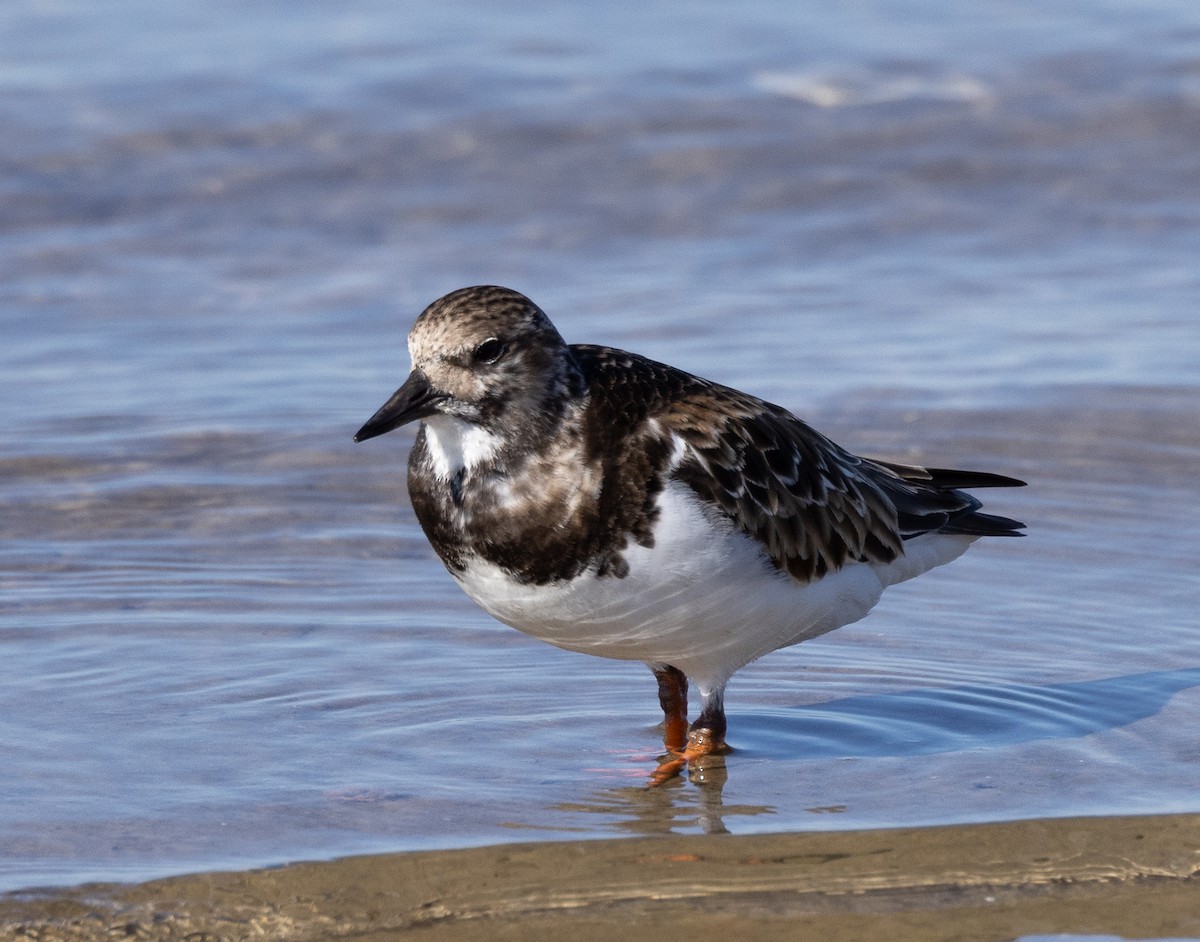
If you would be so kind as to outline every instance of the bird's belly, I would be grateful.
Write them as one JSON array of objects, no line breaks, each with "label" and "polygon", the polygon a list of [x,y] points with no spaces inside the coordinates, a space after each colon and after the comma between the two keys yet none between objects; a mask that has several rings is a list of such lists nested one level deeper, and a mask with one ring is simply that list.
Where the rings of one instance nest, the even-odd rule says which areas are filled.
[{"label": "bird's belly", "polygon": [[886,566],[855,562],[815,582],[803,584],[774,568],[753,539],[704,514],[699,501],[686,486],[673,481],[660,496],[660,514],[653,547],[630,546],[623,552],[630,571],[622,578],[585,572],[579,578],[542,585],[521,584],[496,565],[475,558],[457,577],[464,590],[495,618],[532,636],[566,649],[600,656],[673,665],[688,674],[703,691],[722,685],[737,669],[768,652],[816,636],[861,618],[874,606],[886,585],[910,576],[959,555],[970,541],[964,538],[959,549],[929,554],[931,560],[892,571]]}]

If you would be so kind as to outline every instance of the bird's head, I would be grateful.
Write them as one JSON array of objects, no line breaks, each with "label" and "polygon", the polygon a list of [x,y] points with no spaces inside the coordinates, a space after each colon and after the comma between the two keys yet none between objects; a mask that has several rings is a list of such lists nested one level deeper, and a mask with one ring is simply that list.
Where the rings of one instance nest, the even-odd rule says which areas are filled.
[{"label": "bird's head", "polygon": [[417,318],[407,340],[413,369],[404,383],[355,435],[355,441],[364,441],[414,421],[456,420],[506,439],[536,432],[538,428],[552,423],[561,412],[563,395],[579,387],[579,374],[570,351],[547,316],[528,298],[510,289],[494,286],[479,286],[459,289],[434,302]]}]

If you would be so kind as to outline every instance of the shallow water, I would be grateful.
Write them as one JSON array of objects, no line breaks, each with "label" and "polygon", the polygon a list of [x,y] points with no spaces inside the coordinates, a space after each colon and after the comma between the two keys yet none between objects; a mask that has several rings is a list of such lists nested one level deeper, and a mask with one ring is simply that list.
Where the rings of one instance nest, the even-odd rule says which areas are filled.
[{"label": "shallow water", "polygon": [[[0,888],[151,875],[354,853],[575,835],[868,827],[1070,815],[1194,811],[1200,657],[1196,634],[1200,242],[1200,14],[1190,2],[1035,5],[1002,18],[929,1],[825,10],[801,22],[789,3],[699,7],[684,23],[659,4],[541,13],[516,4],[298,4],[208,5],[188,11],[124,0],[106,5],[10,3],[0,16],[0,313],[0,644],[6,668],[0,699]],[[472,282],[506,282],[539,300],[569,339],[629,347],[787,404],[855,451],[1016,474],[1032,487],[989,495],[989,506],[1031,523],[1029,539],[980,544],[958,563],[892,591],[868,620],[746,668],[729,687],[732,756],[698,782],[641,789],[658,749],[653,681],[643,667],[561,653],[492,622],[460,594],[429,551],[403,494],[404,432],[359,448],[349,437],[404,377],[404,331],[426,302]]]}]

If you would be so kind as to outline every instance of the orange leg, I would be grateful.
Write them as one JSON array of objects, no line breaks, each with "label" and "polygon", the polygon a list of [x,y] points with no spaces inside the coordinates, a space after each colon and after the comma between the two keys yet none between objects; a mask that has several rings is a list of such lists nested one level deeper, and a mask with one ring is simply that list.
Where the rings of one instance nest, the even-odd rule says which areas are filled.
[{"label": "orange leg", "polygon": [[659,699],[664,715],[664,745],[669,751],[677,752],[683,749],[687,742],[687,714],[688,704],[687,700],[688,684],[686,676],[675,667],[666,666],[654,671],[658,684]]},{"label": "orange leg", "polygon": [[690,764],[706,756],[725,753],[729,750],[724,740],[726,720],[723,708],[723,690],[716,691],[705,698],[701,714],[688,731],[686,715],[687,680],[681,671],[671,666],[655,671],[659,686],[659,698],[664,711],[664,743],[669,751],[652,775],[648,784],[652,787],[662,784],[678,775]]}]

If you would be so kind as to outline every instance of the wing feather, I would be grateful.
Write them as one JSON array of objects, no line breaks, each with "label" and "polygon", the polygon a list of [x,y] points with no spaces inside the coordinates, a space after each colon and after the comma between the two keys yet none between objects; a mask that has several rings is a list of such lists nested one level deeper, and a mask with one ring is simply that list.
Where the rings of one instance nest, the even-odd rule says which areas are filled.
[{"label": "wing feather", "polygon": [[597,409],[619,418],[631,440],[643,440],[649,426],[677,435],[686,447],[673,469],[665,469],[747,534],[758,540],[773,564],[801,582],[810,582],[853,561],[889,563],[904,553],[904,540],[929,531],[983,535],[1017,535],[1022,523],[978,512],[981,502],[958,487],[1016,486],[1023,483],[1000,475],[903,465],[861,458],[849,452],[779,406],[642,357],[609,348],[579,345],[571,347],[587,376]]}]

